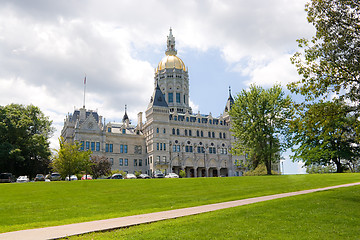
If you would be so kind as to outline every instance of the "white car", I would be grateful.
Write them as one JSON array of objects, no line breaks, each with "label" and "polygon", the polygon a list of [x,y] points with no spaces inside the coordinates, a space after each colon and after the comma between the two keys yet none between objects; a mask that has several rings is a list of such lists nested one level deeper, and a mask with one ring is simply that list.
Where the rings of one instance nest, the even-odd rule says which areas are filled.
[{"label": "white car", "polygon": [[166,175],[165,178],[180,178],[178,177],[180,176],[175,173],[170,173]]},{"label": "white car", "polygon": [[126,179],[137,179],[137,177],[133,174],[126,174]]},{"label": "white car", "polygon": [[26,176],[19,176],[16,181],[18,183],[20,183],[29,182],[29,178]]},{"label": "white car", "polygon": [[[73,181],[78,180],[77,176],[75,175],[71,175],[70,177],[70,181]],[[69,177],[67,176],[65,179],[65,181],[69,181]]]}]

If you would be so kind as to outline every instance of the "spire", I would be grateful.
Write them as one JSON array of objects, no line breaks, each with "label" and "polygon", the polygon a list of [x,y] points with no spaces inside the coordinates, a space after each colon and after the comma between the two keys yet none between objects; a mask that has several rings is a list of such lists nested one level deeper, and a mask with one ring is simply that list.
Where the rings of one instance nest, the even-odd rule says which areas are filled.
[{"label": "spire", "polygon": [[177,54],[177,50],[175,48],[175,37],[173,37],[172,32],[171,26],[169,32],[170,30],[169,36],[167,36],[167,50],[165,52],[166,55],[175,55]]},{"label": "spire", "polygon": [[125,113],[122,120],[124,121],[122,122],[127,122],[125,121],[130,119],[129,118],[127,114],[127,105],[125,105]]},{"label": "spire", "polygon": [[231,88],[229,85],[229,96],[226,104],[225,111],[226,112],[228,112],[231,108],[234,103],[234,100],[231,94]]}]

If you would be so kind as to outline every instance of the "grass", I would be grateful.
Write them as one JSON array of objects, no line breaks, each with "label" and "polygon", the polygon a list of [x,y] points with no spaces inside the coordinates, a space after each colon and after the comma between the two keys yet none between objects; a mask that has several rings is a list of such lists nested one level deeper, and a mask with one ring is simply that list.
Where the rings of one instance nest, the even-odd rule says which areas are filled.
[{"label": "grass", "polygon": [[301,175],[293,175],[250,177],[213,178],[180,179],[104,180],[61,182],[41,182],[18,184],[0,184],[0,232],[5,232],[26,229],[103,219],[139,214],[227,201],[280,193],[335,185],[360,181],[360,174],[347,174]]},{"label": "grass", "polygon": [[197,215],[126,228],[108,232],[86,234],[81,236],[71,237],[72,240],[80,239],[84,240],[89,239],[205,239],[323,239],[360,239],[360,186],[354,186],[292,197],[274,200]]}]

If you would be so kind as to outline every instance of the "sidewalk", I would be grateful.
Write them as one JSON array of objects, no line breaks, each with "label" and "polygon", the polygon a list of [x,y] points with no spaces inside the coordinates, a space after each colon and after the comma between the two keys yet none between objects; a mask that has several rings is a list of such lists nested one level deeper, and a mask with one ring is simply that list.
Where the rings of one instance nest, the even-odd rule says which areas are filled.
[{"label": "sidewalk", "polygon": [[116,229],[146,223],[192,215],[233,207],[245,205],[253,203],[292,196],[300,195],[310,193],[332,189],[351,186],[360,185],[360,181],[356,183],[353,183],[327,187],[279,194],[226,202],[193,207],[145,214],[95,221],[71,224],[58,226],[35,229],[23,230],[13,232],[9,232],[0,234],[0,239],[14,240],[23,239],[21,240],[29,239],[27,240],[55,239],[92,232]]}]

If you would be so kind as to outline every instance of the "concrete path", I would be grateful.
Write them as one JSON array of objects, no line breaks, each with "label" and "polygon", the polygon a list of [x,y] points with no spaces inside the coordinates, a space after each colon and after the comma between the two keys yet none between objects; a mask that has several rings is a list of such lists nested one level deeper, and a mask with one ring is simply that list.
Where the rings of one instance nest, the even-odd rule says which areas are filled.
[{"label": "concrete path", "polygon": [[245,205],[258,202],[287,197],[327,190],[336,188],[360,185],[360,182],[356,183],[353,183],[327,187],[315,189],[292,192],[272,195],[252,198],[234,201],[212,204],[194,207],[173,210],[151,213],[117,218],[79,223],[58,226],[9,232],[0,234],[0,239],[15,240],[28,240],[55,239],[75,235],[77,235],[92,232],[116,229],[146,223],[192,215],[233,207]]}]

